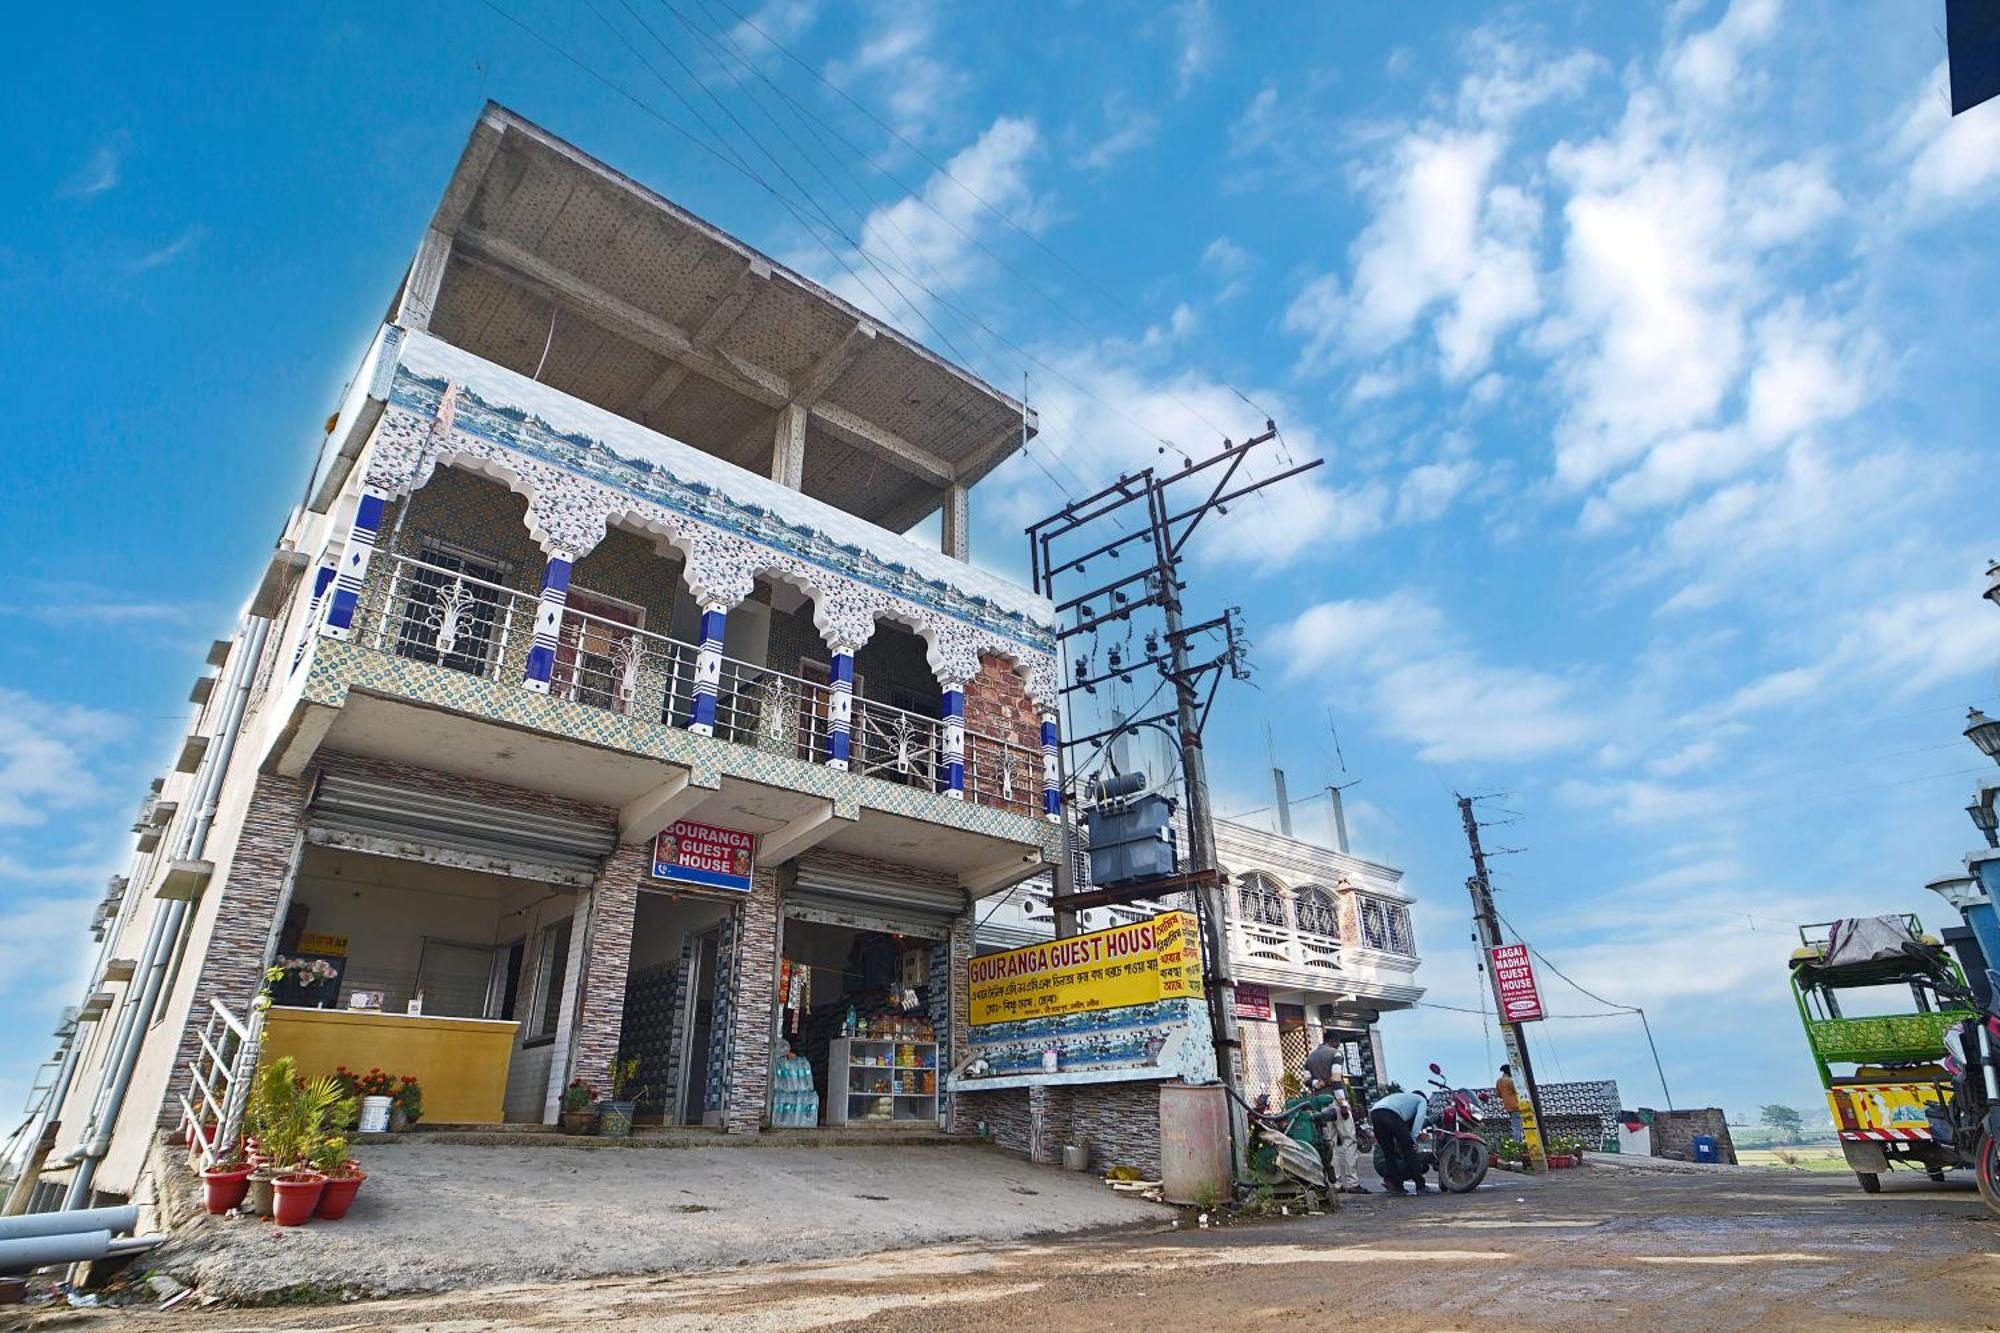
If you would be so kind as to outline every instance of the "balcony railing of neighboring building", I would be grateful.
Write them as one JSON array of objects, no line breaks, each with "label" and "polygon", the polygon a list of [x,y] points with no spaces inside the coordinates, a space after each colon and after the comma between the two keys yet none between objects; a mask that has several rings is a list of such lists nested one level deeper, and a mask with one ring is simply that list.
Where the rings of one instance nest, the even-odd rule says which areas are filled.
[{"label": "balcony railing of neighboring building", "polygon": [[1331,971],[1339,969],[1343,950],[1364,949],[1416,959],[1407,906],[1342,887],[1337,893],[1311,883],[1292,889],[1260,871],[1241,875],[1235,887],[1235,911],[1230,922],[1232,956],[1239,959],[1305,971]]},{"label": "balcony railing of neighboring building", "polygon": [[[363,603],[374,609],[372,645],[380,651],[493,680],[523,679],[539,600],[503,585],[501,572],[450,556],[423,560],[386,552],[378,556]],[[554,697],[668,726],[687,727],[695,712],[697,646],[597,614],[564,608],[548,690]],[[719,739],[815,763],[828,757],[833,692],[827,684],[725,656],[721,659],[712,734]],[[852,701],[850,772],[932,790],[944,788],[945,737],[943,720],[856,696]],[[1029,815],[1039,813],[1041,754],[1018,744],[967,730],[964,755],[966,800]]]}]

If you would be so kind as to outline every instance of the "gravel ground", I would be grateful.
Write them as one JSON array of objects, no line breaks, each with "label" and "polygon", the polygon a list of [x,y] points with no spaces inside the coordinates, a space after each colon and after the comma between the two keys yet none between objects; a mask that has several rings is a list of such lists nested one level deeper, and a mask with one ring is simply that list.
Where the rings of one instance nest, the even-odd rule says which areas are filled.
[{"label": "gravel ground", "polygon": [[245,1302],[401,1294],[614,1274],[661,1273],[864,1254],[935,1241],[993,1240],[1162,1221],[1170,1211],[1109,1190],[1095,1177],[1032,1167],[1010,1155],[978,1145],[627,1151],[386,1144],[362,1150],[369,1177],[346,1220],[285,1229],[247,1217],[200,1218],[147,1263],[216,1297]]},{"label": "gravel ground", "polygon": [[[603,1278],[311,1309],[53,1314],[50,1325],[113,1333],[227,1333],[255,1329],[483,1333],[592,1327],[616,1333],[792,1333],[799,1330],[934,1333],[1004,1327],[1007,1333],[1158,1333],[1162,1328],[1337,1327],[1396,1333],[1477,1328],[1527,1330],[1911,1330],[1993,1329],[2000,1314],[1999,1228],[1966,1182],[1942,1186],[1898,1173],[1874,1197],[1826,1174],[1678,1175],[1581,1169],[1535,1179],[1498,1175],[1474,1195],[1352,1199],[1336,1216],[1213,1229],[1089,1235],[1050,1241],[925,1246],[835,1262],[779,1263],[676,1276]],[[980,1173],[972,1214],[1022,1182],[1045,1193],[1020,1197],[1033,1215],[1088,1181],[1001,1162]],[[861,1186],[885,1194],[942,1166],[910,1156]],[[770,1254],[762,1236],[746,1253]]]}]

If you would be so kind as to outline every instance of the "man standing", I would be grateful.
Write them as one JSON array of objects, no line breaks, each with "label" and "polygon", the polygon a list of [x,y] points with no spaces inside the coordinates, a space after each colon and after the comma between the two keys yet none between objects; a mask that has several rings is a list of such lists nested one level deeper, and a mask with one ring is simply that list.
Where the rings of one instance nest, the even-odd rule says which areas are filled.
[{"label": "man standing", "polygon": [[1370,1192],[1358,1180],[1358,1129],[1344,1081],[1344,1072],[1336,1066],[1332,1073],[1332,1093],[1335,1103],[1323,1127],[1332,1145],[1330,1177],[1334,1186],[1340,1193],[1363,1194]]},{"label": "man standing", "polygon": [[1517,1140],[1523,1139],[1523,1129],[1520,1100],[1510,1065],[1504,1063],[1500,1068],[1495,1091],[1503,1108],[1509,1116],[1511,1138]]},{"label": "man standing", "polygon": [[1306,1088],[1308,1092],[1319,1091],[1331,1085],[1337,1071],[1341,1069],[1341,1056],[1338,1032],[1328,1028],[1323,1034],[1322,1044],[1313,1050],[1306,1058],[1304,1066]]},{"label": "man standing", "polygon": [[1421,1160],[1414,1137],[1421,1131],[1428,1108],[1427,1098],[1415,1092],[1396,1092],[1383,1097],[1370,1108],[1369,1119],[1377,1143],[1385,1158],[1384,1182],[1390,1194],[1406,1194],[1405,1181],[1413,1183],[1416,1194],[1427,1192]]}]

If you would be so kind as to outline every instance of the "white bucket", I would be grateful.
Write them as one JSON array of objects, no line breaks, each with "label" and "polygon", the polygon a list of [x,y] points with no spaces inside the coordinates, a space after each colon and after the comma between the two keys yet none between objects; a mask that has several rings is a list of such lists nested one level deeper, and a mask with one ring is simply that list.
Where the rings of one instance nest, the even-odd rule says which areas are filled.
[{"label": "white bucket", "polygon": [[366,1096],[361,1099],[361,1107],[359,1133],[387,1133],[392,1100],[389,1096]]}]

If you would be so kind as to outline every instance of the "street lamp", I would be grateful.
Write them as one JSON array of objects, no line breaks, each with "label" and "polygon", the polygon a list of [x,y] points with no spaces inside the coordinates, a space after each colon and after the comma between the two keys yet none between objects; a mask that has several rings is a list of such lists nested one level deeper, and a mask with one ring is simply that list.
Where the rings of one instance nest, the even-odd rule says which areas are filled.
[{"label": "street lamp", "polygon": [[2000,848],[2000,812],[1996,812],[1992,790],[1988,789],[1966,807],[1968,815],[1984,837],[1989,847]]},{"label": "street lamp", "polygon": [[1965,908],[1983,902],[1986,897],[1972,877],[1960,875],[1943,877],[1931,881],[1925,885],[1926,889],[1939,895],[1956,911],[1963,913]]},{"label": "street lamp", "polygon": [[2000,723],[1988,717],[1975,707],[1970,709],[1968,715],[1968,725],[1963,734],[1977,746],[1981,752],[2000,765]]}]

